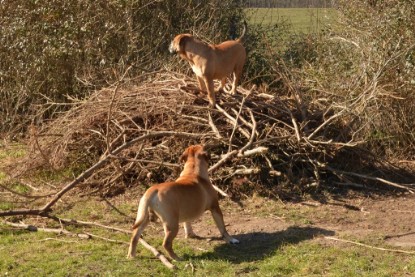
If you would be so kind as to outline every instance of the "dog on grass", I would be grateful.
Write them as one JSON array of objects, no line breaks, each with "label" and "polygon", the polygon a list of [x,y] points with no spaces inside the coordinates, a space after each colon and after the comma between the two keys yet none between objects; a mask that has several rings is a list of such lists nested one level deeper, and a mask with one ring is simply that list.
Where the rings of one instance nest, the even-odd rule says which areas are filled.
[{"label": "dog on grass", "polygon": [[233,78],[232,87],[229,93],[235,94],[237,85],[240,79],[246,58],[246,50],[242,44],[242,40],[246,31],[246,22],[244,22],[244,27],[241,36],[235,40],[229,40],[217,45],[208,44],[199,40],[190,34],[179,34],[174,38],[169,47],[170,54],[178,53],[183,59],[188,61],[198,80],[200,90],[208,92],[209,107],[215,108],[216,99],[213,80],[220,80],[220,84],[219,91],[223,90],[226,82],[226,78],[233,74]]},{"label": "dog on grass", "polygon": [[160,218],[163,224],[165,234],[163,245],[169,256],[174,260],[181,260],[173,251],[172,243],[178,232],[179,228],[179,223],[183,223],[186,238],[197,237],[192,229],[191,222],[201,216],[206,210],[210,211],[219,230],[225,241],[232,244],[239,243],[238,240],[230,236],[226,230],[221,209],[218,202],[218,196],[210,181],[208,174],[208,169],[209,155],[201,145],[187,147],[180,159],[185,162],[184,168],[177,180],[173,182],[167,182],[155,185],[148,189],[141,198],[139,203],[136,220],[133,226],[133,233],[131,239],[127,257],[132,259],[136,254],[136,249],[138,241],[142,233],[149,222],[149,214],[153,213]]}]

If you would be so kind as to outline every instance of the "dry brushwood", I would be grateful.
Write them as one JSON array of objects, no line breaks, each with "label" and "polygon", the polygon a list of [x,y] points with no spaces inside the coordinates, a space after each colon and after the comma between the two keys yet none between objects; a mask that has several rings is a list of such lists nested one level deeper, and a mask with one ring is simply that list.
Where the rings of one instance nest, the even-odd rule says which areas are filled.
[{"label": "dry brushwood", "polygon": [[[19,173],[14,166],[14,174],[22,177],[30,169],[44,167],[58,171],[66,166],[77,171],[90,167],[71,183],[61,189],[39,212],[45,212],[66,192],[76,186],[90,193],[112,196],[140,183],[154,183],[176,178],[180,166],[176,163],[184,148],[191,144],[205,143],[212,155],[211,170],[214,184],[224,187],[222,194],[226,195],[225,190],[235,196],[243,187],[244,182],[259,192],[269,190],[277,193],[281,189],[277,184],[284,180],[305,186],[321,183],[329,175],[343,181],[344,175],[333,173],[331,169],[326,167],[328,163],[335,160],[344,149],[358,149],[359,142],[353,140],[353,134],[345,135],[341,119],[348,115],[347,106],[323,111],[316,110],[317,105],[305,103],[297,97],[289,97],[260,92],[254,86],[250,91],[239,86],[237,95],[221,94],[216,109],[208,109],[206,95],[198,89],[194,80],[182,75],[166,72],[143,75],[133,86],[131,80],[121,80],[111,87],[94,92],[87,100],[73,100],[72,108],[41,129],[33,129],[31,133],[32,148],[31,155],[22,162]],[[403,184],[401,188],[410,191],[414,189]],[[359,175],[348,176],[347,183],[352,177],[359,179]]]}]

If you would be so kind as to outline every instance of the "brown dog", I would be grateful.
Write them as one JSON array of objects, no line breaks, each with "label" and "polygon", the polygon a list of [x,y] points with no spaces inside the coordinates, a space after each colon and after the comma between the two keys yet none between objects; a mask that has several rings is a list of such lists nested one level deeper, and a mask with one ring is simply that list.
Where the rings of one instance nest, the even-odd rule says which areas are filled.
[{"label": "brown dog", "polygon": [[209,157],[201,145],[195,145],[187,148],[179,160],[186,161],[183,170],[178,179],[174,182],[168,182],[155,185],[148,189],[144,194],[139,203],[136,221],[133,227],[134,230],[132,236],[127,257],[131,258],[135,256],[136,252],[136,247],[141,234],[149,222],[149,213],[154,212],[162,221],[165,233],[163,245],[171,258],[175,260],[181,260],[174,252],[172,248],[172,243],[178,232],[179,227],[179,223],[184,222],[185,237],[196,237],[191,226],[191,221],[201,216],[206,210],[210,210],[217,226],[224,239],[229,243],[239,243],[239,241],[231,237],[227,232],[224,224],[223,217],[218,201],[218,196],[209,179],[208,172],[208,163]]},{"label": "brown dog", "polygon": [[213,79],[217,79],[222,82],[218,90],[223,90],[226,82],[226,78],[233,73],[233,80],[231,94],[235,94],[237,85],[239,81],[246,58],[246,52],[244,47],[241,42],[246,30],[246,22],[244,22],[244,28],[241,36],[236,40],[229,40],[217,45],[207,44],[197,39],[190,34],[180,34],[175,37],[171,43],[169,49],[170,53],[179,53],[180,57],[188,61],[194,73],[196,74],[200,90],[208,92],[208,97],[211,108],[215,106],[216,102]]}]

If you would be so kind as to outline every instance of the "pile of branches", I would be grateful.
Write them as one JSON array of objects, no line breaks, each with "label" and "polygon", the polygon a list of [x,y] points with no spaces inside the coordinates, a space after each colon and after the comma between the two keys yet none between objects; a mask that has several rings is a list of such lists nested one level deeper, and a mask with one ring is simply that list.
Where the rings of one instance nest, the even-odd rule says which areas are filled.
[{"label": "pile of branches", "polygon": [[[362,180],[379,182],[412,191],[409,187],[376,177],[335,168],[335,164],[360,167],[368,161],[361,156],[371,156],[359,149],[359,144],[342,124],[342,117],[346,115],[345,110],[323,112],[304,102],[298,93],[282,95],[271,94],[264,89],[253,87],[249,90],[239,87],[236,96],[223,92],[218,97],[219,101],[215,109],[209,109],[206,94],[199,90],[195,81],[184,75],[168,72],[160,72],[142,76],[133,86],[131,80],[121,79],[110,87],[95,92],[86,100],[73,100],[73,107],[42,129],[31,128],[31,155],[20,165],[21,175],[35,168],[50,168],[56,172],[68,167],[77,175],[82,188],[88,192],[108,196],[119,194],[134,186],[151,184],[177,178],[181,168],[178,159],[186,147],[193,144],[204,144],[212,156],[210,172],[214,184],[221,188],[221,192],[235,197],[255,192],[273,196],[319,188],[324,184],[334,185],[361,186]],[[363,155],[346,154],[349,150],[362,151]]]}]

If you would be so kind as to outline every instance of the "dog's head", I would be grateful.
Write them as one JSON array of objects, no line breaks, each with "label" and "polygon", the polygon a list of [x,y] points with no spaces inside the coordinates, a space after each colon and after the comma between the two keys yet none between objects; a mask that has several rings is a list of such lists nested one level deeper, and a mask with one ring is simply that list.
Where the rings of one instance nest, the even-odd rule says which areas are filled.
[{"label": "dog's head", "polygon": [[173,54],[178,53],[183,53],[186,42],[192,38],[192,35],[190,34],[179,34],[174,38],[170,44],[169,48],[169,52]]},{"label": "dog's head", "polygon": [[209,162],[210,158],[210,154],[203,149],[205,148],[201,145],[194,145],[188,147],[181,156],[180,159],[181,162],[187,162],[189,158],[197,159],[199,160],[203,160],[207,163]]}]

